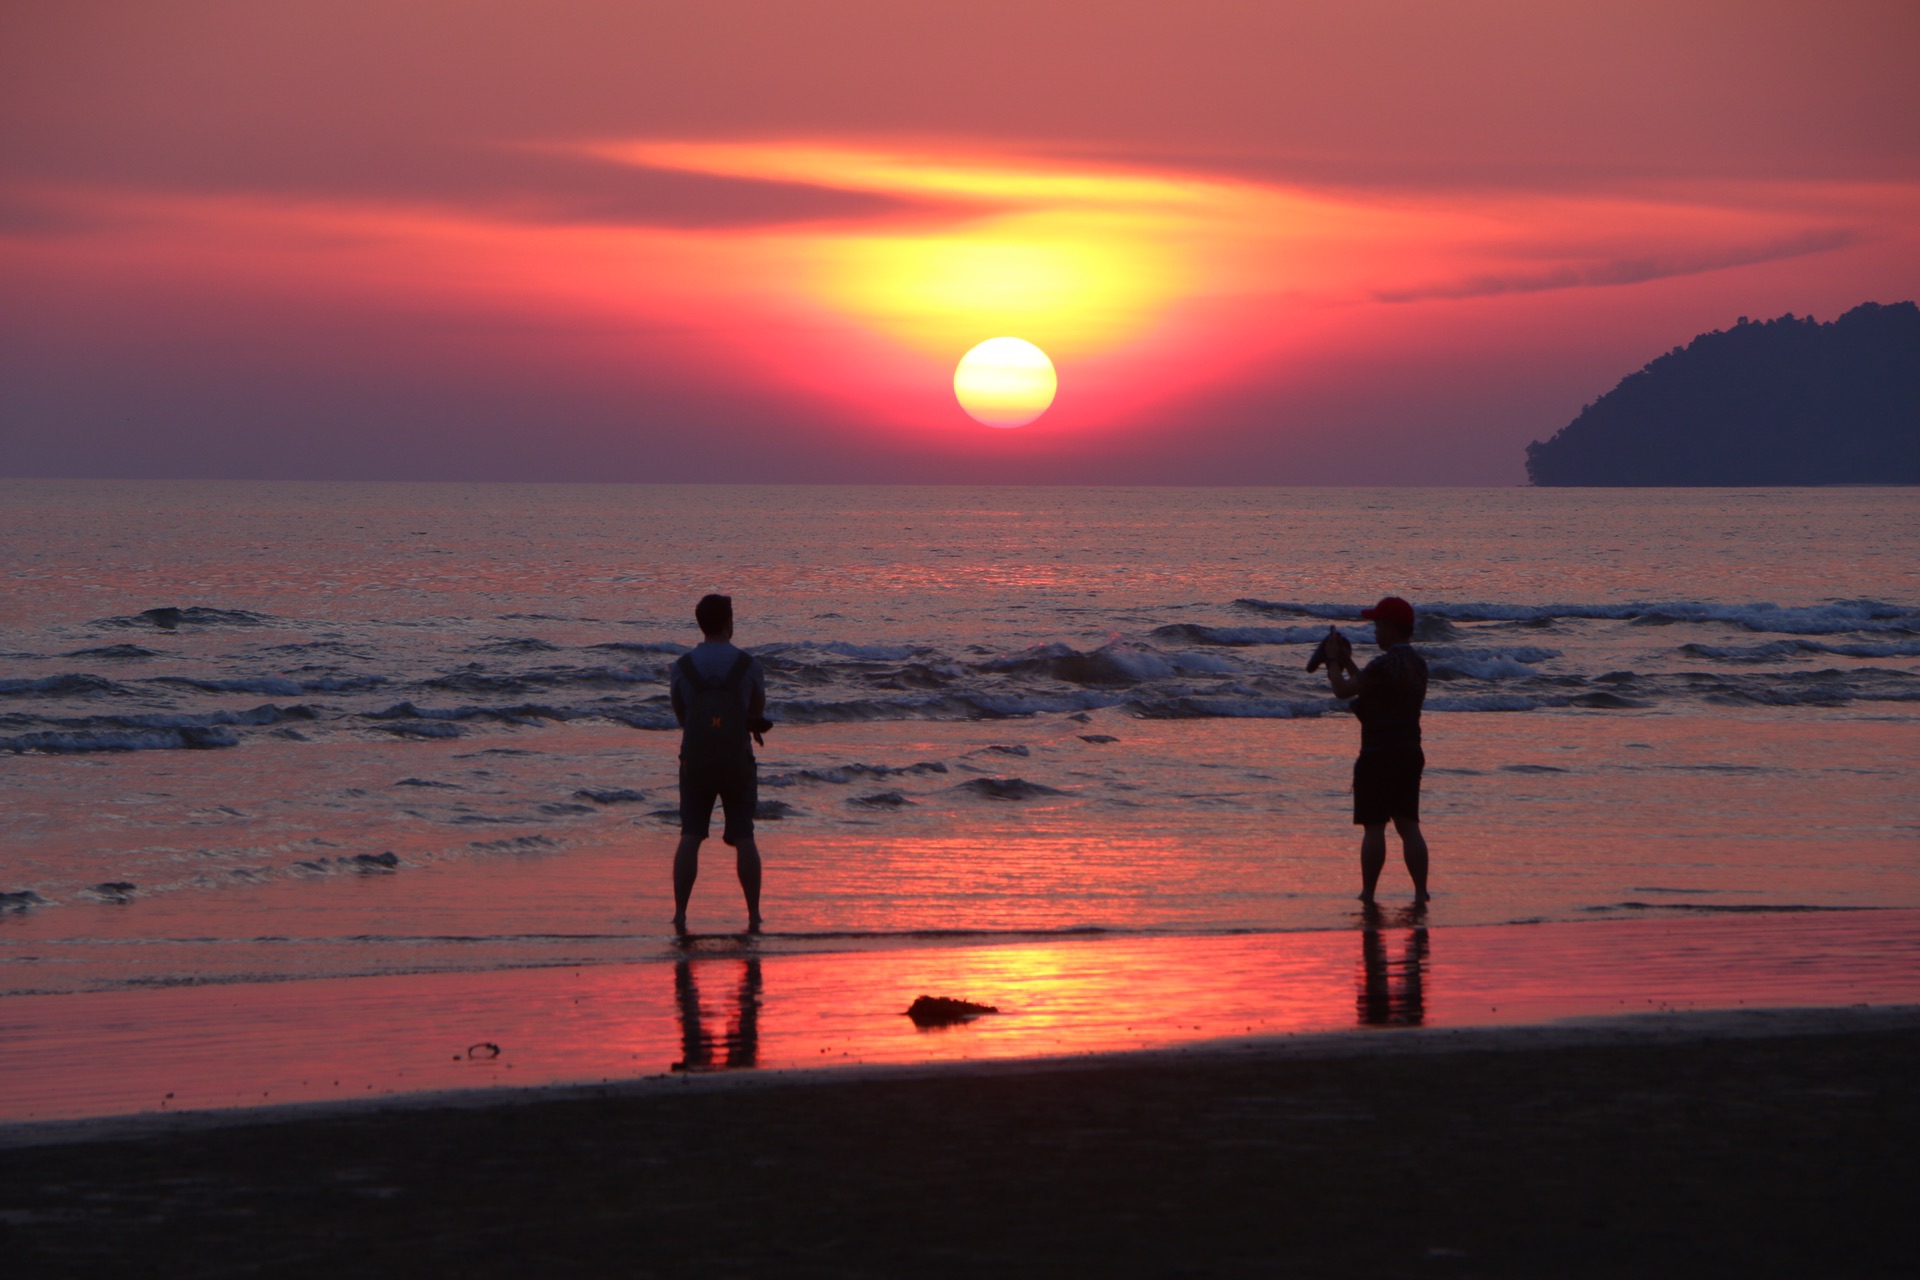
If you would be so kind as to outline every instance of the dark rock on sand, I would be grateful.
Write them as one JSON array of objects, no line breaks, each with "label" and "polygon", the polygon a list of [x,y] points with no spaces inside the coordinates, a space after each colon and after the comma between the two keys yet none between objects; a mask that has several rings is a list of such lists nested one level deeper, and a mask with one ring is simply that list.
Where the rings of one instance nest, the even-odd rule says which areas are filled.
[{"label": "dark rock on sand", "polygon": [[573,796],[602,805],[644,802],[645,794],[638,790],[622,788],[602,789],[583,788],[575,791]]},{"label": "dark rock on sand", "polygon": [[847,803],[852,806],[868,809],[896,809],[911,805],[912,801],[899,791],[887,791],[849,798]]},{"label": "dark rock on sand", "polygon": [[46,900],[31,890],[9,892],[0,892],[0,913],[23,911],[46,904]]},{"label": "dark rock on sand", "polygon": [[204,626],[258,626],[266,621],[266,616],[245,610],[229,610],[200,606],[181,607],[165,606],[144,610],[134,615],[96,620],[94,626],[145,627],[173,631],[183,625]]},{"label": "dark rock on sand", "polygon": [[1056,789],[1017,778],[979,778],[958,784],[954,790],[966,791],[986,798],[1000,800],[1025,800],[1064,793]]},{"label": "dark rock on sand", "polygon": [[1083,741],[1093,744],[1105,744],[1120,741],[1115,735],[1095,733],[1078,735]]},{"label": "dark rock on sand", "polygon": [[916,999],[905,1013],[917,1026],[946,1026],[968,1021],[985,1014],[999,1013],[998,1007],[943,997],[933,997],[922,995]]},{"label": "dark rock on sand", "polygon": [[398,856],[389,850],[378,854],[355,854],[350,861],[353,866],[364,872],[378,873],[389,872],[397,868],[399,861]]},{"label": "dark rock on sand", "polygon": [[83,657],[114,660],[138,660],[158,656],[157,652],[139,645],[122,643],[73,651],[63,656],[79,658]]}]

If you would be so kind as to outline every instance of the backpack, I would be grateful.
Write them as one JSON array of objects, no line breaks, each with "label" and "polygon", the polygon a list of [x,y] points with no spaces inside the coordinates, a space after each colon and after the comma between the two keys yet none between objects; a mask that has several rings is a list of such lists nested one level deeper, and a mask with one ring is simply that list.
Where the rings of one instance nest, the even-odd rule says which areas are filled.
[{"label": "backpack", "polygon": [[694,767],[720,765],[751,759],[747,711],[738,692],[751,667],[752,658],[742,651],[724,678],[717,682],[706,681],[688,653],[677,661],[690,691],[686,707],[680,757],[683,763]]}]

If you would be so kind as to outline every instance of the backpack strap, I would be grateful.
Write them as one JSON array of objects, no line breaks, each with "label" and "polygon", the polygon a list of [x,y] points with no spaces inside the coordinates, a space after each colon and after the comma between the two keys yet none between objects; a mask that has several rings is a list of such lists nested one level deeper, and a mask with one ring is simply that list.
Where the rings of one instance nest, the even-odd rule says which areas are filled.
[{"label": "backpack strap", "polygon": [[678,659],[676,664],[696,691],[705,691],[711,689],[736,689],[751,668],[752,657],[743,650],[736,659],[726,675],[719,682],[710,682],[701,674],[690,653],[684,654]]}]

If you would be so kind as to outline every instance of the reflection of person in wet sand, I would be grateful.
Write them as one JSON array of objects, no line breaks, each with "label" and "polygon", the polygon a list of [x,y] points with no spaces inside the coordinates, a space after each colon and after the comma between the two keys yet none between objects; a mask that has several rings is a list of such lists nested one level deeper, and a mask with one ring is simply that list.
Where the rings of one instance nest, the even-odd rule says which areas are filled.
[{"label": "reflection of person in wet sand", "polygon": [[1386,856],[1385,827],[1390,820],[1401,838],[1404,860],[1414,886],[1416,904],[1427,901],[1428,849],[1419,825],[1420,784],[1425,761],[1421,740],[1420,717],[1428,681],[1427,665],[1411,644],[1415,621],[1413,607],[1401,597],[1387,597],[1360,616],[1374,622],[1376,641],[1383,652],[1362,670],[1353,663],[1351,642],[1333,627],[1321,646],[1332,691],[1339,698],[1354,698],[1352,709],[1361,721],[1362,740],[1353,775],[1354,823],[1363,827],[1361,855],[1363,882],[1361,900],[1371,905]]},{"label": "reflection of person in wet sand", "polygon": [[675,964],[675,988],[683,1047],[683,1060],[672,1065],[672,1070],[691,1071],[715,1069],[715,1049],[722,1050],[720,1068],[751,1068],[757,1065],[757,1014],[761,999],[762,982],[760,960],[751,957],[743,962],[727,1032],[717,1042],[705,1029],[692,962],[682,959]]},{"label": "reflection of person in wet sand", "polygon": [[[1377,917],[1370,915],[1362,936],[1362,974],[1357,1001],[1359,1022],[1366,1025],[1393,1026],[1419,1026],[1424,1020],[1423,982],[1428,959],[1428,930],[1422,925],[1417,925],[1409,933],[1401,958],[1397,965],[1388,959],[1388,950],[1377,927]],[[1393,972],[1397,966],[1400,979],[1396,989]],[[1409,919],[1416,922],[1420,917],[1410,913]]]},{"label": "reflection of person in wet sand", "polygon": [[765,676],[759,661],[733,645],[733,605],[729,596],[710,594],[700,600],[695,611],[703,642],[672,664],[671,705],[683,731],[679,765],[681,836],[674,859],[675,928],[684,934],[689,900],[697,876],[699,847],[709,834],[712,810],[717,799],[724,812],[723,840],[736,848],[737,873],[747,903],[749,932],[758,932],[762,922],[759,908],[762,868],[754,833],[758,770],[751,746],[770,725],[766,720]]}]

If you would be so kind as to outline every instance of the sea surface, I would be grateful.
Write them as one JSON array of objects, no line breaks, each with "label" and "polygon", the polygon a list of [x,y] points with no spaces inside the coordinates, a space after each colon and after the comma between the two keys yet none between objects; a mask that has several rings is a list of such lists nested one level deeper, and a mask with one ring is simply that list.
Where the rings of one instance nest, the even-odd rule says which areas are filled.
[{"label": "sea surface", "polygon": [[[1435,866],[1429,927],[1920,908],[1920,489],[1688,490],[1046,489],[194,483],[11,481],[0,497],[0,997],[685,959],[669,928],[676,746],[664,672],[696,635],[692,603],[713,589],[735,596],[739,640],[767,665],[774,727],[760,753],[767,926],[756,956],[1345,930],[1359,922],[1348,778],[1358,728],[1304,661],[1331,623],[1370,647],[1357,610],[1388,592],[1414,600],[1430,670],[1424,815]],[[745,920],[727,848],[709,842],[691,916],[697,932],[729,935]],[[1381,892],[1394,905],[1409,893],[1394,847]]]}]

